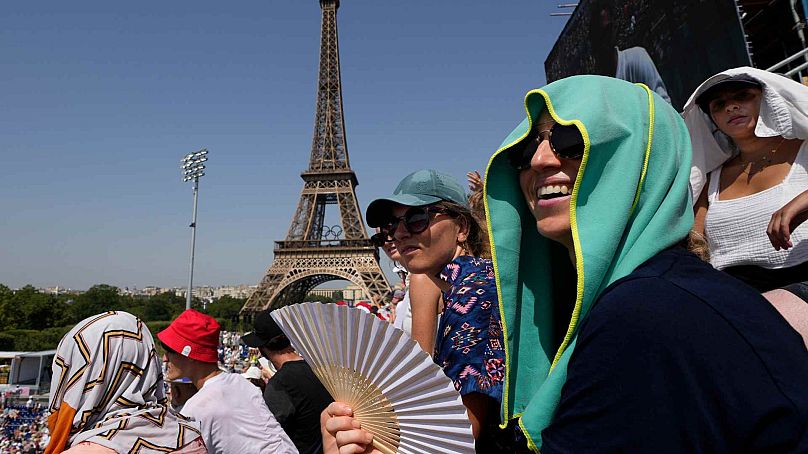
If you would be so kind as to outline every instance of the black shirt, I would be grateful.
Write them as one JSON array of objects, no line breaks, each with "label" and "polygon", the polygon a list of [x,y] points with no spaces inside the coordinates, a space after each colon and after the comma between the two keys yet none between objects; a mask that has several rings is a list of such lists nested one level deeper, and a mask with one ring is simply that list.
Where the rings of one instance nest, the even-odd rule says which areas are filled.
[{"label": "black shirt", "polygon": [[320,414],[333,400],[306,362],[301,360],[286,362],[268,382],[264,394],[264,398],[269,408],[301,454],[320,454],[322,450],[322,440],[320,430]]},{"label": "black shirt", "polygon": [[542,433],[542,454],[602,452],[709,452],[724,453],[747,452],[808,452],[808,352],[800,336],[758,292],[733,278],[716,270],[682,249],[671,249],[656,256],[607,288],[581,325],[579,337],[568,366],[566,380],[553,422]]}]

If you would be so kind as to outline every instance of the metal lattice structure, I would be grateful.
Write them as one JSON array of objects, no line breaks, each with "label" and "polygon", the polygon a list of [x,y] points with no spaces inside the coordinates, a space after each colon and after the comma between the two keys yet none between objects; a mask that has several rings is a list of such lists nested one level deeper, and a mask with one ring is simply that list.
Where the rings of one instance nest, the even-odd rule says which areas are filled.
[{"label": "metal lattice structure", "polygon": [[[380,298],[388,292],[390,287],[379,265],[377,251],[371,244],[366,232],[356,195],[357,177],[350,167],[343,115],[336,14],[340,0],[320,0],[322,16],[319,76],[314,131],[309,168],[301,174],[304,184],[300,199],[285,240],[275,242],[274,260],[258,287],[245,304],[242,313],[255,312],[303,301],[307,293],[324,282],[342,279],[347,280],[360,287],[369,298]],[[327,205],[338,205],[342,226],[328,226],[324,224]]]}]

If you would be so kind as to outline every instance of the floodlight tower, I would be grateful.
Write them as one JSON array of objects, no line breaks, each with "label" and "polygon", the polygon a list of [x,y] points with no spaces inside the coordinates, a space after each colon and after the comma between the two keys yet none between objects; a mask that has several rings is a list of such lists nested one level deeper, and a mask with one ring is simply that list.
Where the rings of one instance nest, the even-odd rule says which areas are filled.
[{"label": "floodlight tower", "polygon": [[188,154],[181,160],[183,173],[183,182],[193,181],[193,208],[192,221],[189,227],[192,229],[190,254],[190,264],[189,279],[186,300],[186,309],[191,309],[194,262],[195,240],[197,213],[197,207],[199,180],[204,174],[205,167],[204,163],[207,159],[208,150],[204,148],[196,152]]}]

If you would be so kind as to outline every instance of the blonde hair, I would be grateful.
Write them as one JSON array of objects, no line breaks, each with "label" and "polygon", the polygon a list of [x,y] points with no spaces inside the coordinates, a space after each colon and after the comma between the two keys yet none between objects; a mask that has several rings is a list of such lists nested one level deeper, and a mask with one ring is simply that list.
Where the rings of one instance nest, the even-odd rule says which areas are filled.
[{"label": "blonde hair", "polygon": [[709,245],[704,235],[692,229],[684,240],[686,249],[697,256],[702,260],[709,263],[710,257]]}]

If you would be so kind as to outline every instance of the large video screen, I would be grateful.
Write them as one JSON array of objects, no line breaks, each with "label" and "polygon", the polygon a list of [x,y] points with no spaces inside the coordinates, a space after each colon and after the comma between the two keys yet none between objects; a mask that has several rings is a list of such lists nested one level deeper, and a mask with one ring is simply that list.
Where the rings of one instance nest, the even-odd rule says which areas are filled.
[{"label": "large video screen", "polygon": [[751,65],[749,54],[735,0],[580,0],[545,63],[546,78],[548,82],[575,74],[595,74],[608,75],[635,82],[643,82],[668,99],[676,109],[681,110],[690,95],[700,83],[710,76],[728,68]]}]

